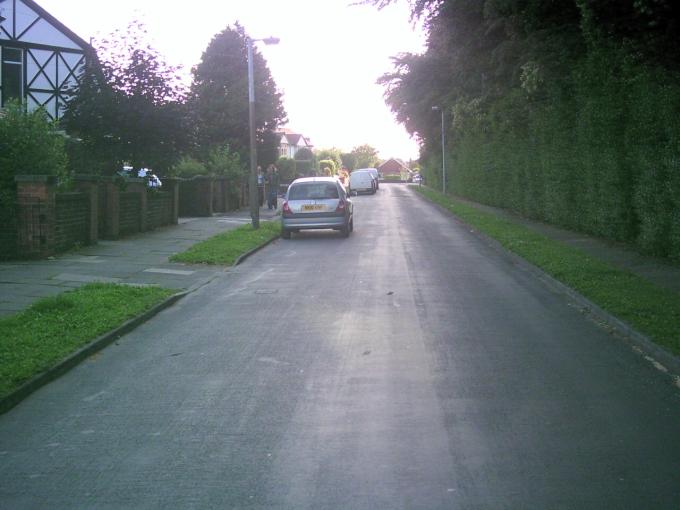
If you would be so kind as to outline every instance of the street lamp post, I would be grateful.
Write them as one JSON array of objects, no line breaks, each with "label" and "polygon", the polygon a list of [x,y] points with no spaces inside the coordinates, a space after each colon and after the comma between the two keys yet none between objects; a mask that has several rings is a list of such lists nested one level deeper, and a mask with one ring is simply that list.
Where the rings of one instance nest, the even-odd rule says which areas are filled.
[{"label": "street lamp post", "polygon": [[274,37],[259,39],[254,39],[246,37],[247,47],[248,76],[249,96],[249,127],[250,149],[250,178],[249,193],[250,211],[253,229],[259,229],[259,210],[257,164],[256,141],[255,132],[254,109],[255,99],[254,84],[253,61],[253,42],[261,41],[268,45],[279,44],[279,39]]},{"label": "street lamp post", "polygon": [[439,106],[432,106],[432,111],[440,111],[441,115],[441,135],[442,157],[442,192],[446,194],[446,177],[445,154],[445,134],[444,113],[444,109]]}]

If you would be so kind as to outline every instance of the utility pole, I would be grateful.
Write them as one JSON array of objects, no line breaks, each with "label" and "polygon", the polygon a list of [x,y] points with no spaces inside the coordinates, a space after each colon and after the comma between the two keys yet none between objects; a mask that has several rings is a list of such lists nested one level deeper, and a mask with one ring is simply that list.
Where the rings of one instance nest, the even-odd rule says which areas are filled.
[{"label": "utility pole", "polygon": [[257,152],[255,130],[255,95],[254,82],[253,59],[253,42],[261,41],[268,45],[278,44],[280,39],[273,37],[258,39],[254,39],[246,37],[247,49],[248,75],[249,99],[249,127],[250,149],[250,177],[249,192],[250,212],[253,229],[259,229],[259,207],[257,173]]},{"label": "utility pole", "polygon": [[446,194],[446,174],[445,151],[445,132],[444,113],[444,109],[439,106],[432,106],[432,111],[440,111],[441,115],[441,135],[442,157],[442,193]]}]

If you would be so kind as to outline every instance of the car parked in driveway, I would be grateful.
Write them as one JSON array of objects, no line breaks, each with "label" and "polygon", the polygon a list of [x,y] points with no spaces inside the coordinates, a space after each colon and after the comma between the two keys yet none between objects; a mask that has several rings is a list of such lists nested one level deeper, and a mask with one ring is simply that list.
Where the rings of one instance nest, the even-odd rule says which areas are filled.
[{"label": "car parked in driveway", "polygon": [[364,169],[365,170],[354,170],[350,176],[350,188],[351,192],[357,194],[361,192],[375,193],[376,189],[374,179],[370,172]]},{"label": "car parked in driveway", "polygon": [[353,229],[353,205],[342,184],[336,177],[310,177],[297,179],[291,183],[288,188],[282,208],[281,227],[281,234],[284,239],[289,239],[292,232],[309,229],[329,229],[338,230],[347,238]]},{"label": "car parked in driveway", "polygon": [[127,178],[141,178],[146,180],[148,187],[153,188],[162,188],[162,182],[153,172],[153,171],[147,168],[142,168],[135,172],[132,166],[125,165],[121,170],[116,173],[120,176]]}]

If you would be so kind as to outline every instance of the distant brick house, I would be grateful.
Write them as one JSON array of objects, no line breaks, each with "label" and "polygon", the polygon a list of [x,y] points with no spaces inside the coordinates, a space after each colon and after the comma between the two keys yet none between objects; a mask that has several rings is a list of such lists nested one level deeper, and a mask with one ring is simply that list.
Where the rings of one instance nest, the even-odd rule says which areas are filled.
[{"label": "distant brick house", "polygon": [[89,44],[79,37],[32,0],[0,0],[0,107],[5,105],[9,100],[20,100],[30,111],[42,107],[52,119],[59,119],[68,99],[68,89],[78,83],[79,76],[86,57],[94,55],[94,51]]},{"label": "distant brick house", "polygon": [[378,171],[384,176],[399,176],[403,180],[410,180],[413,175],[413,171],[404,163],[401,160],[393,158],[390,158],[379,166],[378,167]]},{"label": "distant brick house", "polygon": [[280,137],[279,146],[279,157],[283,157],[294,158],[298,150],[305,148],[312,150],[313,146],[308,138],[301,134],[297,133],[285,128],[277,133]]}]

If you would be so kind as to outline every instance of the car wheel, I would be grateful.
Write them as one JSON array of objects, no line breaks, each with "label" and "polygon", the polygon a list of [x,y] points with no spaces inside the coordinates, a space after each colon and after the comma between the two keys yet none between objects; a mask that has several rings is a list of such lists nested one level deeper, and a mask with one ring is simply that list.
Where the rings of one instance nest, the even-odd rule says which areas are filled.
[{"label": "car wheel", "polygon": [[352,219],[349,224],[349,231],[352,232],[353,232],[353,219]]},{"label": "car wheel", "polygon": [[347,225],[342,227],[340,231],[341,231],[342,236],[345,238],[349,237],[350,233],[350,228],[349,224]]},{"label": "car wheel", "polygon": [[282,229],[281,232],[281,237],[284,239],[291,239],[291,232],[290,230]]}]

